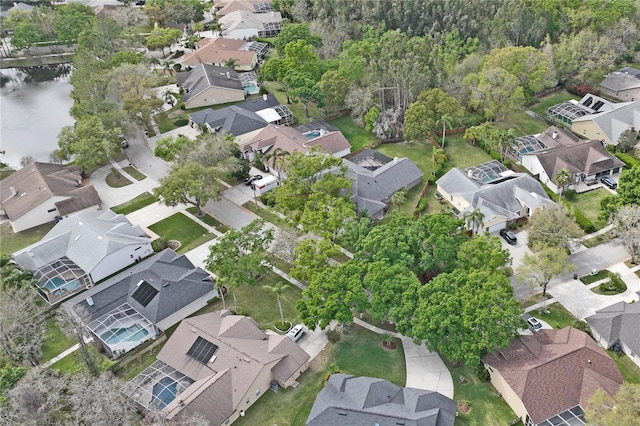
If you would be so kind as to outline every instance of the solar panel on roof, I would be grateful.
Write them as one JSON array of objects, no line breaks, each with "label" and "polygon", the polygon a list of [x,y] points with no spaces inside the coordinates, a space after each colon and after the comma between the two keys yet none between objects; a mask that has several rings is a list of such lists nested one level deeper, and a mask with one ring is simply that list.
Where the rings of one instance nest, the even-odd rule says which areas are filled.
[{"label": "solar panel on roof", "polygon": [[189,349],[187,355],[196,360],[206,365],[211,359],[217,350],[218,346],[199,336]]},{"label": "solar panel on roof", "polygon": [[593,98],[592,97],[588,97],[583,103],[583,105],[588,107],[589,106],[592,104],[593,100]]},{"label": "solar panel on roof", "polygon": [[143,306],[146,307],[155,296],[159,292],[147,282],[143,280],[139,287],[135,291],[132,296],[134,300],[135,300]]},{"label": "solar panel on roof", "polygon": [[592,109],[595,111],[598,111],[604,104],[604,102],[602,101],[598,101],[593,105]]}]

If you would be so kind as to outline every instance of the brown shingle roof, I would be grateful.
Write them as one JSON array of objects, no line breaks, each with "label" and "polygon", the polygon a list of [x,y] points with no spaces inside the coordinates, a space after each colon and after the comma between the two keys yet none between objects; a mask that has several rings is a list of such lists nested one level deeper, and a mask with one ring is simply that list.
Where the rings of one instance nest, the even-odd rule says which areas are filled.
[{"label": "brown shingle roof", "polygon": [[334,154],[350,147],[349,143],[341,132],[330,132],[313,139],[308,138],[297,130],[290,127],[270,124],[263,129],[247,143],[241,147],[241,151],[259,150],[269,145],[273,145],[272,150],[279,148],[290,153],[296,151],[306,153],[314,146],[319,145],[323,151]]},{"label": "brown shingle roof", "polygon": [[[97,193],[93,187],[87,187],[81,188],[82,179],[79,168],[75,166],[71,166],[34,162],[24,167],[3,180],[0,189],[0,202],[10,220],[16,220],[47,200],[55,196],[66,196],[78,198],[68,203],[60,202],[64,212],[59,212],[64,215],[101,203]],[[74,211],[74,205],[81,206]]]},{"label": "brown shingle roof", "polygon": [[522,401],[534,424],[540,422],[579,404],[583,407],[597,389],[603,389],[611,395],[615,393],[622,382],[623,378],[615,363],[595,341],[585,333],[569,327],[559,330],[542,330],[530,336],[523,336],[519,339],[512,341],[508,348],[486,355],[483,359],[485,364],[498,371]]},{"label": "brown shingle roof", "polygon": [[243,40],[230,39],[221,37],[216,39],[205,38],[199,43],[199,47],[196,51],[186,54],[182,62],[188,65],[197,65],[202,63],[213,64],[223,64],[230,59],[236,59],[236,66],[250,66],[254,61],[257,52],[238,50],[247,42]]},{"label": "brown shingle roof", "polygon": [[67,194],[70,198],[60,201],[55,204],[59,214],[63,216],[86,209],[87,208],[98,205],[102,202],[97,192],[93,186],[89,185],[71,191]]}]

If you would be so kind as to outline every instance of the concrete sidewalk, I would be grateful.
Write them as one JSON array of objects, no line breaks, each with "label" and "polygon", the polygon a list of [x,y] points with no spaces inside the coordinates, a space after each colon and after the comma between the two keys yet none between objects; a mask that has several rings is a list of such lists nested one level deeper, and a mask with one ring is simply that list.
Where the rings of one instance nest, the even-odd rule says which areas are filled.
[{"label": "concrete sidewalk", "polygon": [[424,343],[417,345],[414,343],[413,339],[379,328],[357,318],[354,318],[354,323],[376,333],[380,334],[389,333],[395,337],[400,338],[404,349],[406,368],[406,387],[435,391],[452,399],[454,395],[453,381],[451,374],[438,354],[427,349]]},{"label": "concrete sidewalk", "polygon": [[[102,208],[107,209],[119,205],[132,199],[143,193],[148,192],[152,193],[154,188],[160,185],[158,182],[150,177],[148,177],[140,181],[136,180],[122,169],[130,164],[125,160],[118,163],[114,162],[95,171],[90,177],[90,182],[94,187],[98,193],[102,201]],[[109,187],[106,182],[106,178],[111,172],[112,168],[116,168],[123,176],[132,182],[131,184],[118,188]]]}]

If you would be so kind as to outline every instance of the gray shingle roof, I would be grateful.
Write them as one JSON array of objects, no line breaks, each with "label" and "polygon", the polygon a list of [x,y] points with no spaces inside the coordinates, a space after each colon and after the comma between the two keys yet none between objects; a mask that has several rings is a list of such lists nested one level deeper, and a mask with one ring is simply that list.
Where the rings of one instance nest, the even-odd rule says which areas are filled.
[{"label": "gray shingle roof", "polygon": [[630,303],[620,302],[599,310],[593,315],[585,319],[591,328],[607,340],[611,344],[618,340],[626,345],[635,353],[640,353],[640,303]]},{"label": "gray shingle roof", "polygon": [[131,225],[124,215],[117,214],[110,210],[103,211],[86,211],[78,213],[59,222],[38,242],[16,253],[14,259],[22,268],[34,271],[63,256],[67,257],[87,273],[89,273],[106,257],[125,246],[135,244],[149,244],[149,239],[140,227]]},{"label": "gray shingle roof", "polygon": [[[168,249],[148,258],[106,281],[71,299],[66,303],[70,305],[82,305],[90,316],[91,321],[101,317],[126,302],[150,321],[155,324],[213,290],[215,283],[207,272],[195,266],[185,257]],[[145,307],[131,296],[138,288],[138,284],[143,280],[157,290],[157,294],[153,298]],[[89,306],[85,301],[87,297],[93,298],[94,306]]]},{"label": "gray shingle roof", "polygon": [[218,87],[236,90],[244,92],[244,90],[237,73],[233,68],[221,67],[208,64],[201,64],[186,72],[177,73],[177,81],[179,86],[187,89],[187,93],[184,93],[183,98],[186,101],[199,94],[211,87]]},{"label": "gray shingle roof", "polygon": [[404,388],[381,379],[366,377],[359,377],[343,374],[333,374],[329,379],[315,401],[306,423],[307,426],[340,426],[347,425],[354,426],[391,425],[402,424],[408,426],[420,426],[424,425],[441,426],[451,426],[455,423],[456,403],[452,400],[436,392],[411,388]]},{"label": "gray shingle roof", "polygon": [[311,132],[313,131],[322,129],[328,132],[332,132],[339,131],[339,129],[323,120],[316,120],[309,123],[300,125],[295,128],[297,130],[301,133]]},{"label": "gray shingle roof", "polygon": [[620,134],[632,126],[636,129],[640,128],[640,100],[630,102],[626,102],[615,104],[616,108],[598,113],[584,116],[577,119],[573,120],[574,123],[579,122],[592,121],[600,128],[613,144],[617,144],[617,140]]},{"label": "gray shingle roof", "polygon": [[346,176],[353,181],[352,193],[360,198],[380,202],[387,200],[396,192],[413,184],[425,174],[408,158],[392,159],[372,150],[365,151],[343,161],[347,168]]},{"label": "gray shingle roof", "polygon": [[640,70],[632,67],[625,67],[607,75],[600,85],[600,86],[613,91],[617,91],[636,88],[640,88]]}]

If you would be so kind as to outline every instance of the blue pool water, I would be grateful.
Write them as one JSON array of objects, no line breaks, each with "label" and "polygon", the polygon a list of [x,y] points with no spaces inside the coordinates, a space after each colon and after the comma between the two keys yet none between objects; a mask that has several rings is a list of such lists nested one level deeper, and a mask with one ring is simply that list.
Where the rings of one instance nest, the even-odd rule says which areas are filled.
[{"label": "blue pool water", "polygon": [[320,131],[316,130],[317,131],[308,132],[304,134],[308,139],[313,139],[317,137],[321,136],[321,135]]},{"label": "blue pool water", "polygon": [[120,328],[112,329],[102,334],[102,335],[99,337],[109,345],[116,344],[123,341],[140,341],[150,333],[148,331],[137,324],[131,326],[126,328]]},{"label": "blue pool water", "polygon": [[244,86],[244,91],[248,94],[255,94],[259,92],[259,89],[257,85],[255,84],[250,84],[252,85]]},{"label": "blue pool water", "polygon": [[71,292],[78,289],[81,285],[78,279],[67,281],[62,278],[58,277],[54,277],[47,281],[42,287],[43,288],[52,291],[56,294],[60,293],[63,291],[67,291]]},{"label": "blue pool water", "polygon": [[153,393],[152,404],[160,409],[162,409],[174,400],[176,396],[177,385],[176,381],[169,377],[164,377],[153,386],[152,395]]}]

